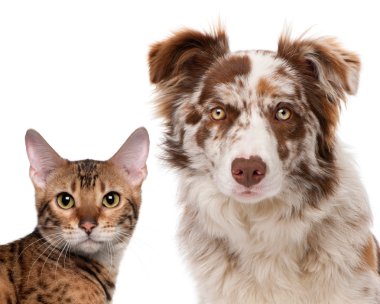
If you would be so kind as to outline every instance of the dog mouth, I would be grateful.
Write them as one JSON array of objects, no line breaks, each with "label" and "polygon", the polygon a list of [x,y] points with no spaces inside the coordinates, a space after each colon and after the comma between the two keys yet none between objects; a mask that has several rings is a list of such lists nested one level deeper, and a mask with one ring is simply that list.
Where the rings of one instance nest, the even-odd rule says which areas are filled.
[{"label": "dog mouth", "polygon": [[275,185],[261,184],[249,188],[245,187],[237,187],[231,191],[232,197],[233,197],[237,200],[243,202],[255,202],[260,201],[273,196],[277,195],[280,190],[281,186],[274,184]]},{"label": "dog mouth", "polygon": [[247,197],[253,197],[260,196],[266,193],[262,190],[250,189],[245,189],[243,190],[237,190],[233,191],[234,194],[238,196]]}]

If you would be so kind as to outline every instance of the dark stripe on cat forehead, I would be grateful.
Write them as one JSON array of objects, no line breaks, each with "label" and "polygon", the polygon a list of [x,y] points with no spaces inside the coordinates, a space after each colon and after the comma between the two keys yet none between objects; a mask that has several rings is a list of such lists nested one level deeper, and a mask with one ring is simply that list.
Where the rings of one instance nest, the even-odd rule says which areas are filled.
[{"label": "dark stripe on cat forehead", "polygon": [[74,162],[76,164],[78,177],[80,181],[80,187],[83,188],[87,188],[94,187],[99,174],[98,169],[99,171],[99,166],[101,162],[93,160],[88,159],[80,161]]}]

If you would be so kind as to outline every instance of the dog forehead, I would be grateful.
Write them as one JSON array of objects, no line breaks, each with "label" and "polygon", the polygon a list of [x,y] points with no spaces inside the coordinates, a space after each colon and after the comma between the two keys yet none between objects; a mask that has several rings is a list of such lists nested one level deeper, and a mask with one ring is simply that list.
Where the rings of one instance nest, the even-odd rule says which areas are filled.
[{"label": "dog forehead", "polygon": [[202,89],[199,100],[201,104],[214,99],[224,102],[233,103],[243,100],[247,103],[251,103],[261,97],[266,96],[272,97],[295,94],[295,81],[297,76],[292,68],[282,59],[277,57],[274,52],[264,51],[239,51],[241,52],[232,53],[225,57],[219,60],[213,65],[205,76]]}]

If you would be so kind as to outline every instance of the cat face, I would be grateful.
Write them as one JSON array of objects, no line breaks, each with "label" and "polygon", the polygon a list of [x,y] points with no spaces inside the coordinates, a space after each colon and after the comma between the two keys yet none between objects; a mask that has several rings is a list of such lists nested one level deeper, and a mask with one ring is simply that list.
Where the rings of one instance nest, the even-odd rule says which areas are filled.
[{"label": "cat face", "polygon": [[93,255],[103,250],[112,251],[122,248],[127,244],[136,224],[141,200],[141,185],[146,176],[146,162],[149,146],[149,139],[146,130],[141,128],[134,132],[115,155],[108,161],[85,160],[72,162],[61,158],[35,130],[29,130],[26,135],[26,144],[30,165],[30,175],[36,190],[36,205],[38,213],[38,230],[52,246],[75,253]]}]

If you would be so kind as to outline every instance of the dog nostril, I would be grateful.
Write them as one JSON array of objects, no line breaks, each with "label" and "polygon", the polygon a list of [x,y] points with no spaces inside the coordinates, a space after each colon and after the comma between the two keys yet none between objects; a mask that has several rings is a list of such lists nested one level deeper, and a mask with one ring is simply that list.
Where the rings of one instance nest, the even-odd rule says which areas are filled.
[{"label": "dog nostril", "polygon": [[256,170],[253,172],[253,175],[264,175],[264,173],[260,172],[262,171]]},{"label": "dog nostril", "polygon": [[243,175],[243,171],[241,170],[235,170],[231,173],[233,173],[233,175],[238,175],[239,176]]}]

